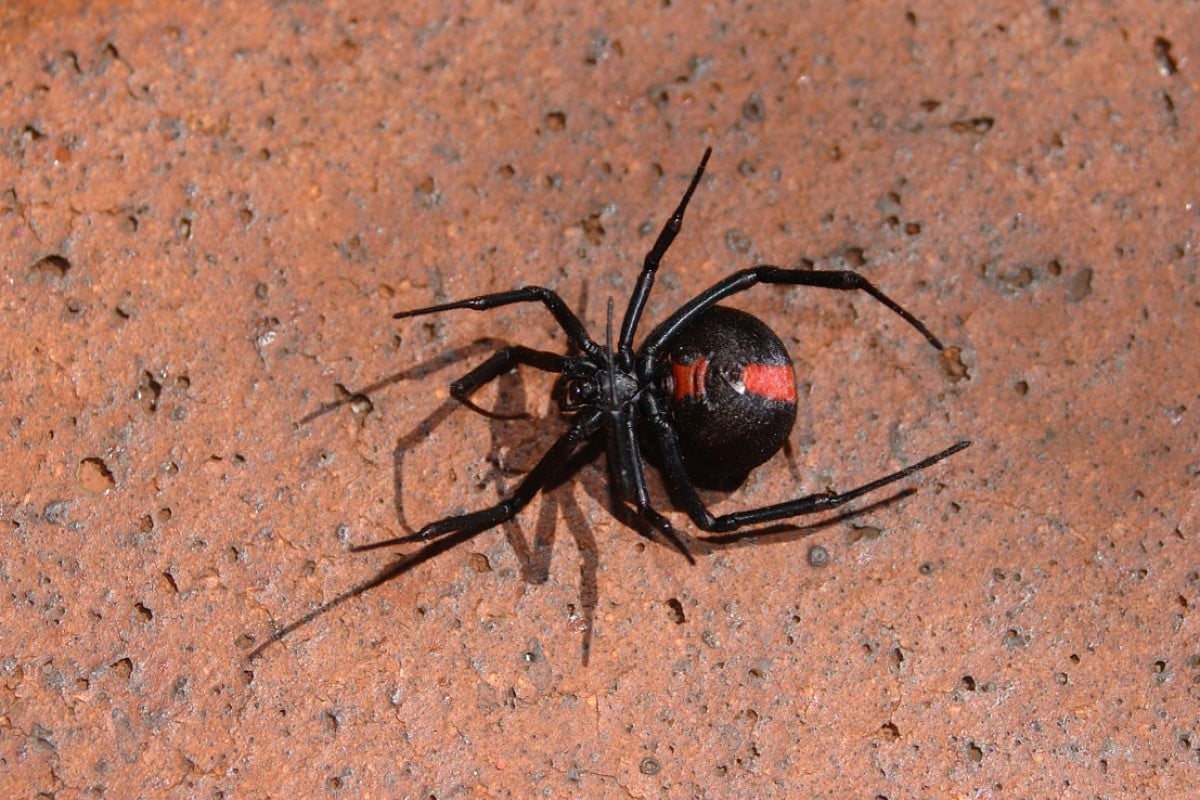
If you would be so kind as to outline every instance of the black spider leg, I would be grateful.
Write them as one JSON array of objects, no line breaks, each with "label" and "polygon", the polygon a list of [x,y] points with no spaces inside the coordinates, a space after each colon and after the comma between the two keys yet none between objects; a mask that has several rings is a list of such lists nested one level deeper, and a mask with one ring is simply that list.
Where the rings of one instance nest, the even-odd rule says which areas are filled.
[{"label": "black spider leg", "polygon": [[651,506],[635,426],[634,415],[624,410],[613,418],[608,436],[616,440],[615,449],[621,461],[619,469],[627,472],[626,478],[633,493],[625,499],[633,504],[631,511],[635,519],[649,526],[660,534],[684,556],[693,566],[696,562],[687,545],[668,519]]},{"label": "black spider leg", "polygon": [[590,339],[583,324],[578,317],[554,291],[539,286],[529,286],[518,289],[485,295],[433,306],[397,312],[393,316],[394,320],[458,309],[484,311],[505,305],[526,302],[540,302],[544,304],[567,335],[569,344],[588,356],[596,357],[599,353],[599,346]]},{"label": "black spider leg", "polygon": [[847,270],[835,271],[791,269],[763,265],[740,271],[718,282],[680,307],[648,336],[638,354],[640,374],[652,374],[659,350],[696,317],[730,295],[744,291],[760,283],[800,285],[844,291],[864,291],[897,314],[923,335],[936,349],[943,350],[944,346],[918,319],[890,298],[859,273]]},{"label": "black spider leg", "polygon": [[[538,492],[557,478],[578,446],[602,428],[603,411],[597,410],[575,420],[568,430],[550,447],[534,467],[526,475],[510,495],[494,505],[477,511],[452,516],[427,524],[415,534],[351,548],[356,552],[400,544],[426,541],[452,535],[460,542],[512,518],[533,499]],[[460,533],[467,538],[458,539]]]},{"label": "black spider leg", "polygon": [[[616,372],[612,350],[612,319],[613,305],[610,298],[606,329],[606,353],[608,384],[608,400],[605,415],[608,466],[612,477],[612,503],[615,508],[628,509],[627,503],[634,505],[630,511],[634,520],[656,531],[682,554],[693,565],[695,561],[686,544],[666,518],[651,506],[637,437],[635,407],[621,404],[617,399],[615,386]],[[646,535],[645,528],[635,525],[635,529]]]},{"label": "black spider leg", "polygon": [[480,387],[522,364],[549,372],[561,373],[564,357],[558,354],[517,345],[505,347],[497,351],[485,362],[451,384],[450,393],[453,398],[466,407],[486,417],[501,420],[527,419],[530,415],[524,412],[509,414],[500,413],[482,408],[470,400],[470,395]]},{"label": "black spider leg", "polygon": [[624,315],[617,352],[621,358],[632,356],[632,343],[660,262],[681,229],[684,214],[691,198],[700,181],[712,151],[712,147],[707,147],[700,163],[676,210],[664,225],[654,244],[645,257],[643,268]]},{"label": "black spider leg", "polygon": [[[475,512],[450,517],[428,524],[415,534],[381,541],[352,548],[356,552],[439,537],[455,531],[473,530],[477,533],[513,517],[546,483],[554,478],[561,466],[578,444],[598,430],[600,412],[591,417],[578,419],[556,442],[510,496],[495,506]],[[596,354],[601,350],[590,338],[578,317],[555,292],[538,286],[529,287],[394,313],[394,320],[458,309],[484,311],[505,305],[523,302],[543,302],[566,334],[570,345],[585,353]],[[515,345],[499,350],[487,361],[452,384],[451,394],[469,408],[487,416],[495,415],[465,400],[476,389],[520,363],[560,373],[564,357]],[[479,520],[494,520],[476,528]]]},{"label": "black spider leg", "polygon": [[[633,520],[644,524],[657,531],[684,555],[690,563],[696,563],[685,543],[667,519],[653,508],[650,504],[636,431],[635,417],[628,408],[618,408],[612,397],[606,423],[609,463],[616,487],[615,506],[627,508],[624,503],[631,502]],[[661,260],[680,231],[687,206],[702,177],[713,149],[708,146],[677,208],[661,229],[654,244],[645,256],[642,270],[625,312],[616,352],[612,348],[611,302],[607,336],[610,388],[615,370],[613,359],[618,358],[626,369],[632,368],[634,359],[632,344]]]},{"label": "black spider leg", "polygon": [[764,544],[780,544],[799,541],[827,528],[877,511],[916,494],[918,489],[910,486],[860,507],[841,510],[837,513],[808,523],[784,522],[703,537],[703,541],[714,550],[721,550],[742,547],[758,546]]},{"label": "black spider leg", "polygon": [[726,533],[748,525],[775,521],[791,517],[817,513],[839,507],[859,497],[912,475],[968,447],[972,442],[962,441],[919,462],[846,492],[840,493],[831,491],[810,495],[755,509],[750,509],[719,516],[713,516],[699,496],[684,467],[679,448],[677,435],[666,414],[651,394],[647,393],[644,399],[647,419],[659,442],[665,477],[668,487],[699,529],[715,533]]},{"label": "black spider leg", "polygon": [[[497,378],[519,364],[524,364],[550,372],[561,372],[563,357],[557,354],[519,346],[509,346],[496,351],[488,360],[451,384],[450,394],[459,403],[476,412],[493,419],[506,420],[525,418],[527,414],[503,414],[484,409],[473,403],[469,398],[473,392],[488,382]],[[416,535],[384,540],[351,548],[354,552],[379,548],[416,540]],[[397,498],[402,488],[398,472],[394,478]],[[405,447],[398,445],[395,452],[400,453]]]}]

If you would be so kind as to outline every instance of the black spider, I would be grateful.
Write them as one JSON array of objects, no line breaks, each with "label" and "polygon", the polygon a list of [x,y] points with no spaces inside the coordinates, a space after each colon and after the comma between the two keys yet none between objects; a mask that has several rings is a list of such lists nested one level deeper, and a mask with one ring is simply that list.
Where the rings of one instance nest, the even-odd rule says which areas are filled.
[{"label": "black spider", "polygon": [[702,530],[715,533],[832,509],[925,468],[969,446],[964,440],[919,462],[847,492],[822,492],[759,508],[713,516],[697,493],[697,485],[731,490],[741,484],[752,469],[776,454],[788,437],[796,416],[795,378],[789,356],[781,341],[765,324],[747,313],[717,305],[720,300],[760,283],[803,285],[829,289],[864,291],[902,317],[940,351],[944,346],[923,324],[858,273],[759,266],[737,272],[688,301],[654,329],[635,352],[632,344],[660,262],[681,228],[684,213],[712,152],[708,147],[679,205],[650,248],[613,345],[611,300],[605,344],[592,341],[577,315],[550,289],[532,286],[396,313],[398,319],[457,309],[484,311],[515,303],[541,302],[565,332],[573,354],[563,355],[518,345],[500,348],[488,360],[451,384],[451,396],[486,416],[500,416],[476,406],[469,398],[477,389],[521,364],[559,374],[553,397],[571,424],[507,497],[494,506],[428,523],[415,534],[355,548],[361,550],[406,543],[440,540],[438,553],[512,518],[543,488],[561,481],[579,462],[571,458],[586,442],[604,436],[615,511],[644,530],[656,530],[694,564],[694,559],[669,520],[651,506],[643,469],[643,449],[660,468],[670,495]]},{"label": "black spider", "polygon": [[605,344],[592,341],[578,317],[555,292],[541,287],[527,287],[394,314],[401,319],[454,309],[486,310],[523,301],[544,304],[566,333],[572,353],[564,355],[517,345],[505,347],[451,385],[451,395],[465,406],[491,417],[507,418],[476,406],[469,397],[482,386],[521,364],[560,374],[553,397],[572,423],[507,498],[488,508],[435,521],[412,535],[351,548],[356,551],[423,541],[427,546],[390,564],[372,578],[332,598],[299,619],[279,629],[248,655],[255,659],[267,646],[340,604],[515,516],[541,489],[558,484],[583,463],[602,435],[607,451],[615,513],[648,535],[656,530],[694,564],[694,558],[669,521],[650,505],[643,467],[643,452],[659,465],[668,491],[698,527],[713,534],[832,509],[930,466],[970,445],[964,440],[917,463],[846,492],[819,492],[769,506],[713,516],[698,495],[697,485],[734,490],[751,470],[773,456],[788,438],[796,416],[795,376],[785,347],[764,323],[741,311],[717,305],[720,300],[760,283],[865,291],[899,315],[940,351],[943,344],[920,322],[858,273],[758,266],[735,273],[685,303],[649,334],[636,352],[632,344],[660,261],[681,228],[683,214],[712,153],[709,147],[676,210],[648,253],[613,347],[613,308],[609,301]]}]

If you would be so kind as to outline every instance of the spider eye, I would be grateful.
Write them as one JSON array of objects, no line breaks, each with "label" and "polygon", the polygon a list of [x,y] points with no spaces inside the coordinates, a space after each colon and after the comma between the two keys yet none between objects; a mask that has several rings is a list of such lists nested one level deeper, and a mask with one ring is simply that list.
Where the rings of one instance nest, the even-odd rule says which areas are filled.
[{"label": "spider eye", "polygon": [[591,391],[587,381],[574,378],[562,380],[557,387],[557,400],[562,410],[568,412],[578,410],[589,402]]}]

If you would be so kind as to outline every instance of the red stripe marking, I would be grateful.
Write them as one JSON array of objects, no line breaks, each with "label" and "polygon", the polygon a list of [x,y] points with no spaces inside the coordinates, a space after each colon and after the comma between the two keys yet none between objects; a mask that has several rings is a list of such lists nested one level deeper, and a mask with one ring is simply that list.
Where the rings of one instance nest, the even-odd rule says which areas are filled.
[{"label": "red stripe marking", "polygon": [[673,402],[678,403],[687,397],[702,398],[704,394],[705,380],[708,367],[708,358],[701,357],[692,364],[683,364],[672,362],[673,384]]},{"label": "red stripe marking", "polygon": [[778,365],[770,365],[755,363],[746,364],[743,376],[743,383],[747,391],[768,399],[783,402],[796,403],[797,399],[794,370],[790,364]]}]

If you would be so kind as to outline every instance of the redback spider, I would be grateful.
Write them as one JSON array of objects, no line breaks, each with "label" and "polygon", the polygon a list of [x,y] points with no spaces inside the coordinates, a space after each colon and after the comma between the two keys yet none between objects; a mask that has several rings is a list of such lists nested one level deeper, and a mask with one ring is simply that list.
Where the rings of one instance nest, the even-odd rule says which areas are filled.
[{"label": "redback spider", "polygon": [[757,266],[734,273],[682,305],[652,331],[635,351],[633,344],[659,264],[681,228],[684,212],[702,177],[712,149],[708,148],[679,204],[651,247],[624,313],[615,348],[613,344],[613,305],[609,300],[605,343],[600,345],[589,336],[581,320],[554,291],[536,285],[397,313],[396,320],[458,309],[485,311],[516,303],[542,302],[566,334],[570,351],[567,355],[515,345],[502,348],[451,385],[450,394],[463,405],[490,417],[507,418],[477,406],[470,397],[478,389],[520,365],[559,374],[553,397],[571,423],[510,494],[494,506],[430,522],[414,534],[353,548],[358,551],[406,543],[428,543],[426,547],[270,636],[251,656],[326,610],[514,517],[543,489],[558,484],[584,462],[572,457],[602,436],[606,447],[614,512],[648,535],[655,530],[693,564],[695,560],[669,520],[651,506],[643,465],[643,450],[659,467],[669,494],[703,532],[718,533],[833,509],[929,467],[970,445],[963,440],[919,462],[845,492],[825,491],[762,507],[714,516],[699,496],[697,486],[733,490],[785,444],[797,414],[797,393],[792,362],[782,342],[763,322],[744,312],[719,305],[720,300],[760,284],[786,284],[866,293],[900,316],[940,352],[944,346],[920,321],[854,270],[831,271]]},{"label": "redback spider", "polygon": [[500,416],[474,405],[470,398],[477,389],[520,365],[560,374],[553,396],[571,424],[509,495],[494,506],[428,523],[415,534],[355,548],[360,550],[441,539],[463,542],[514,517],[542,488],[562,481],[566,469],[579,467],[570,457],[589,440],[604,437],[614,505],[642,527],[657,531],[692,563],[694,558],[670,521],[651,506],[643,468],[643,447],[660,467],[668,492],[700,529],[713,534],[832,509],[926,468],[970,445],[964,440],[917,463],[846,492],[826,491],[763,507],[714,516],[697,493],[697,485],[731,490],[740,485],[751,471],[775,454],[787,439],[795,421],[797,397],[793,366],[782,341],[762,322],[745,312],[718,305],[718,301],[759,284],[788,284],[867,293],[900,316],[940,351],[943,344],[917,319],[855,271],[828,271],[758,266],[734,273],[685,303],[655,328],[634,351],[633,343],[660,262],[680,230],[685,210],[703,174],[712,150],[707,148],[681,201],[650,249],[624,314],[614,349],[610,300],[605,344],[593,342],[579,318],[553,290],[532,286],[396,313],[396,320],[458,309],[485,311],[514,303],[542,302],[566,334],[572,354],[564,355],[517,345],[505,347],[451,385],[450,394],[463,404],[487,416]]}]

